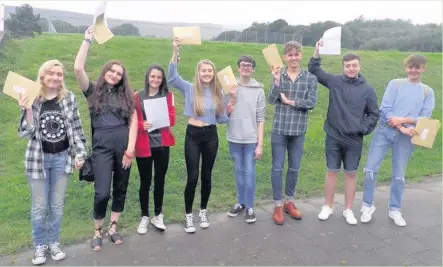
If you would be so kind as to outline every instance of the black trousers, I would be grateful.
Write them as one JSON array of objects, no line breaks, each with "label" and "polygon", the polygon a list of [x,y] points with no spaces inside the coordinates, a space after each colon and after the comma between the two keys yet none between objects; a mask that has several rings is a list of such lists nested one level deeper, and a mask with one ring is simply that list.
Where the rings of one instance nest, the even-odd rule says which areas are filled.
[{"label": "black trousers", "polygon": [[154,164],[154,210],[155,216],[158,216],[162,211],[164,193],[165,179],[166,174],[168,169],[170,151],[169,147],[160,147],[156,148],[151,148],[151,157],[136,157],[140,180],[139,197],[141,212],[142,216],[146,216],[149,217],[149,196],[152,179],[152,167]]},{"label": "black trousers", "polygon": [[192,213],[192,210],[196,187],[198,181],[200,156],[202,160],[201,175],[201,201],[200,208],[206,210],[211,191],[211,181],[212,171],[217,154],[219,142],[218,138],[217,127],[214,125],[200,127],[188,125],[186,130],[186,134],[184,147],[185,151],[185,157],[187,172],[187,182],[184,194],[186,215]]},{"label": "black trousers", "polygon": [[95,129],[92,139],[92,160],[95,179],[94,190],[95,188],[94,207],[94,220],[100,220],[106,217],[107,206],[110,196],[111,182],[113,187],[112,198],[112,212],[122,212],[124,208],[126,196],[130,173],[130,168],[123,170],[122,163],[124,152],[127,148],[129,135],[129,128],[126,126],[116,128],[107,130]]}]

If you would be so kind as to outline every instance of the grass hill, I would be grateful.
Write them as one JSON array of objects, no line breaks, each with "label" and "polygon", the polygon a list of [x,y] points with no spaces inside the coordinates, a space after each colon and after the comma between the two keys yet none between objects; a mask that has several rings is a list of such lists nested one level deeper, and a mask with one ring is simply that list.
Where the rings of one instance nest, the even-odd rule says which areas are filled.
[{"label": "grass hill", "polygon": [[[24,175],[24,154],[27,141],[19,139],[17,135],[19,108],[16,101],[0,93],[0,120],[2,127],[0,135],[0,150],[2,155],[0,159],[0,194],[3,200],[0,204],[0,254],[11,253],[32,245],[30,217],[30,197],[28,184]],[[75,82],[73,67],[75,57],[82,40],[83,35],[57,35],[43,35],[34,39],[15,41],[10,41],[0,55],[0,85],[2,88],[8,69],[35,80],[39,67],[44,61],[55,58],[62,61],[66,68],[66,81],[68,88],[76,94],[81,106],[81,113],[85,131],[89,137],[89,120],[86,102]],[[137,90],[143,87],[144,75],[149,63],[161,63],[166,69],[171,55],[171,40],[151,39],[118,36],[103,45],[93,44],[90,49],[86,68],[90,79],[95,80],[103,64],[110,59],[120,59],[126,65],[133,88]],[[322,193],[325,171],[324,144],[325,134],[322,129],[328,105],[328,90],[319,85],[318,104],[310,114],[309,124],[296,196],[301,198]],[[221,69],[230,64],[234,68],[238,57],[246,53],[252,55],[257,61],[256,79],[268,86],[270,82],[270,75],[261,51],[267,45],[261,44],[219,43],[205,41],[202,46],[182,46],[179,73],[186,79],[192,79],[196,64],[202,58],[210,59]],[[177,89],[172,89],[176,96],[177,124],[173,130],[178,143],[171,151],[171,158],[166,183],[164,203],[164,212],[167,223],[183,220],[184,208],[183,194],[186,181],[186,173],[184,157],[184,142],[186,119],[183,115],[183,98]],[[77,172],[70,181],[67,193],[61,240],[65,243],[92,237],[93,229],[92,221],[93,189],[91,184],[79,182]],[[219,126],[220,147],[213,174],[213,189],[209,204],[210,212],[227,210],[234,203],[236,198],[233,165],[225,138],[226,126]],[[403,60],[408,54],[394,51],[376,52],[358,51],[362,59],[362,72],[367,78],[368,82],[376,88],[380,103],[386,85],[391,78],[404,77]],[[407,180],[418,179],[424,175],[440,173],[442,168],[441,130],[434,148],[428,149],[417,147],[407,170]],[[272,196],[270,177],[271,165],[270,133],[274,111],[272,106],[268,103],[266,115],[264,153],[263,159],[257,164],[257,199],[262,200],[270,200]],[[135,164],[132,169],[126,207],[121,219],[121,226],[124,233],[135,233],[140,217],[138,198],[139,181],[137,168]],[[425,53],[429,61],[423,81],[435,90],[436,100],[436,107],[433,114],[434,118],[441,120],[441,107],[442,55],[435,53]],[[324,69],[333,73],[341,73],[341,56],[325,56],[323,60]],[[385,182],[390,181],[390,155],[384,162],[380,174],[380,181]],[[305,47],[303,64],[305,68],[313,51],[312,47]],[[366,137],[360,170],[366,162],[367,149],[370,137]],[[197,210],[200,200],[198,188],[194,206]],[[358,185],[360,189],[363,183],[362,172],[358,174]],[[356,199],[355,204],[357,208],[360,200]],[[338,190],[342,190],[341,180]]]}]

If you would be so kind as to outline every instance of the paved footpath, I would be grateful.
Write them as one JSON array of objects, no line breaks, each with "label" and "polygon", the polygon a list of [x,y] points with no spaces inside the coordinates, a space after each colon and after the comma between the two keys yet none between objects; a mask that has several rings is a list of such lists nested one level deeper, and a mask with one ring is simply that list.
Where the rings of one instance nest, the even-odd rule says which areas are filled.
[{"label": "paved footpath", "polygon": [[[196,234],[186,234],[180,224],[169,225],[167,230],[163,233],[150,228],[147,235],[142,236],[135,234],[124,238],[125,243],[116,247],[105,240],[103,250],[97,253],[90,251],[88,242],[65,247],[68,258],[55,264],[49,256],[46,265],[170,265],[348,265],[393,265],[398,266],[419,265],[442,266],[442,184],[441,177],[433,177],[421,183],[406,185],[403,213],[408,225],[403,228],[396,226],[387,215],[387,203],[389,195],[389,186],[378,187],[376,194],[376,210],[370,223],[351,226],[346,224],[341,213],[344,201],[343,195],[337,195],[334,215],[326,222],[318,221],[317,215],[323,202],[321,198],[301,200],[297,203],[304,216],[300,222],[287,217],[284,226],[276,226],[271,220],[272,205],[257,207],[257,223],[250,225],[245,224],[243,214],[233,219],[227,217],[226,213],[214,214],[210,215],[211,225],[209,229],[201,230],[198,225]],[[31,265],[32,250],[19,255],[6,256],[0,259],[0,265]],[[358,220],[360,216],[360,205],[355,205],[354,211]],[[360,201],[362,194],[357,192],[355,204]]]}]

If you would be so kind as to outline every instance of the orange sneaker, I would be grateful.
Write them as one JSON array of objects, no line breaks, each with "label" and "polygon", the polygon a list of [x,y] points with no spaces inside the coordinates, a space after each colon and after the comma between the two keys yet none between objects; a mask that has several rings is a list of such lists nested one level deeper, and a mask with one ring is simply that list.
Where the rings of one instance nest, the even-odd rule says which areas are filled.
[{"label": "orange sneaker", "polygon": [[278,225],[282,225],[284,224],[284,220],[283,207],[281,206],[275,206],[272,218],[273,218],[274,223]]},{"label": "orange sneaker", "polygon": [[284,211],[290,215],[293,218],[297,220],[300,220],[302,218],[301,213],[296,207],[294,203],[291,201],[287,201],[286,203],[285,201],[283,208],[284,206]]}]

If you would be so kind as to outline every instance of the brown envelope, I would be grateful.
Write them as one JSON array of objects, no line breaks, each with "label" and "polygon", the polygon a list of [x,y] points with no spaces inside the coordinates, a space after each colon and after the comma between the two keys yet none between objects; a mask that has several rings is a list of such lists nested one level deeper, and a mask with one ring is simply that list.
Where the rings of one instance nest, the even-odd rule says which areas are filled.
[{"label": "brown envelope", "polygon": [[96,19],[94,27],[94,37],[96,40],[98,44],[103,44],[115,36],[113,34],[108,27],[104,17],[104,13],[96,17]]},{"label": "brown envelope", "polygon": [[272,68],[272,64],[275,67],[279,66],[279,67],[283,68],[283,63],[277,48],[275,44],[272,44],[262,50],[264,56],[266,61],[270,68]]},{"label": "brown envelope", "polygon": [[228,66],[221,70],[217,73],[217,77],[220,83],[226,94],[229,94],[232,87],[237,84],[237,81],[234,74],[232,69],[231,66]]},{"label": "brown envelope", "polygon": [[411,140],[412,143],[416,145],[422,146],[428,148],[432,148],[437,134],[440,129],[441,125],[439,121],[437,120],[432,119],[428,118],[420,118],[417,122],[416,127],[415,129],[418,135],[414,135]]},{"label": "brown envelope", "polygon": [[179,38],[181,46],[182,45],[201,45],[201,42],[200,27],[196,26],[198,27],[173,27],[173,37],[175,38]]},{"label": "brown envelope", "polygon": [[23,96],[30,96],[29,101],[33,102],[35,98],[39,95],[40,88],[41,86],[36,82],[22,76],[14,72],[9,71],[6,80],[4,84],[3,93],[12,97],[19,101],[19,95],[23,93]]}]

